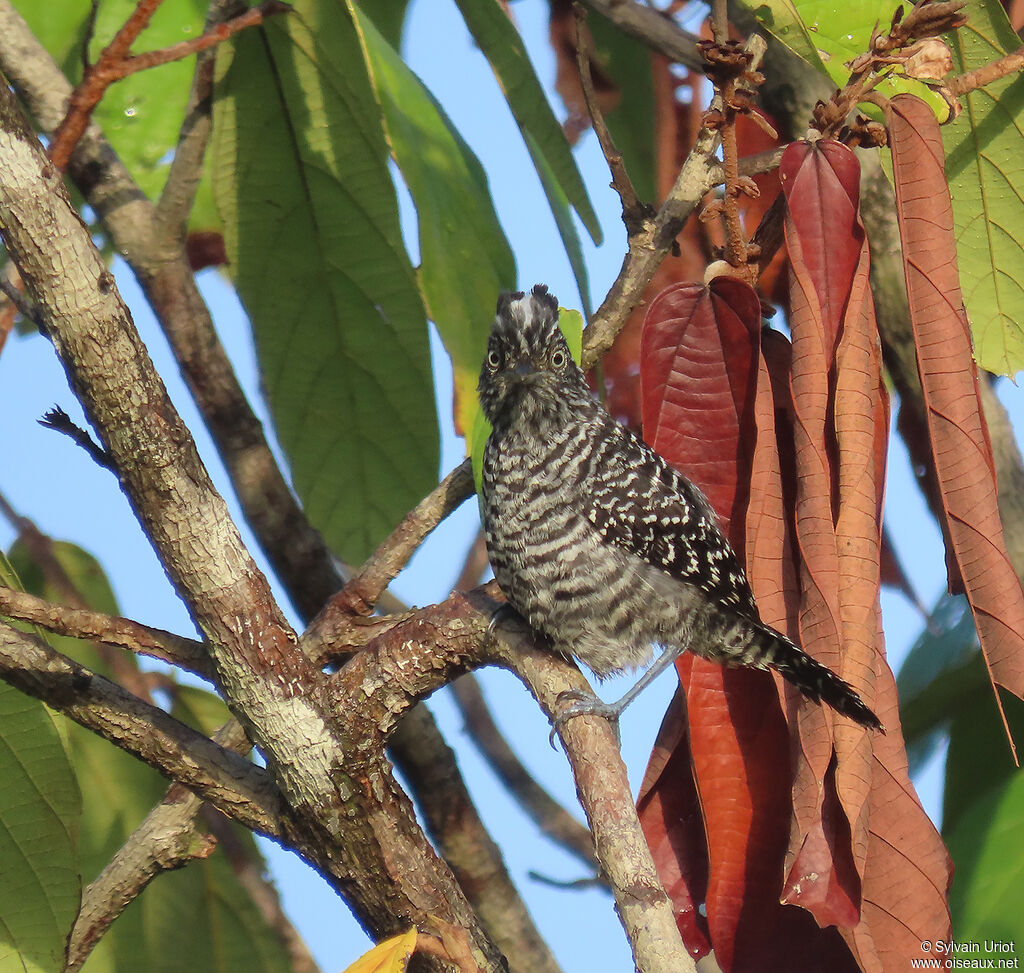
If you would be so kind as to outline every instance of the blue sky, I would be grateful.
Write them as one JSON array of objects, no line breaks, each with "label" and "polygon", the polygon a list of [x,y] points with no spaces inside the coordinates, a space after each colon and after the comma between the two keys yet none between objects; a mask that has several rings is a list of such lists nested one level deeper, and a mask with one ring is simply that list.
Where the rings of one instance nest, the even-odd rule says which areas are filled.
[{"label": "blue sky", "polygon": [[[57,403],[81,423],[82,417],[47,341],[13,337],[0,357],[0,453],[5,457],[0,486],[14,507],[55,538],[73,541],[95,554],[108,569],[124,615],[191,635],[191,625],[110,474],[91,463],[70,441],[38,426],[36,420]],[[452,0],[420,0],[411,6],[405,51],[412,66],[439,99],[488,172],[499,215],[517,258],[520,288],[544,281],[566,306],[579,306],[574,282],[533,167],[488,66],[465,29]],[[598,890],[564,892],[528,878],[529,869],[563,881],[582,877],[578,864],[544,839],[505,793],[475,752],[445,691],[429,701],[458,758],[484,819],[502,845],[509,868],[567,973],[634,968],[609,896]],[[295,857],[263,843],[287,908],[326,973],[342,969],[370,944],[344,907],[320,878]],[[945,585],[941,540],[918,495],[903,448],[896,442],[891,451],[887,519],[904,566],[925,603],[933,603]],[[517,680],[505,673],[487,671],[481,677],[496,718],[542,784],[579,814],[566,758],[548,747],[546,722]],[[476,505],[470,500],[434,535],[393,587],[401,599],[422,606],[447,596],[477,527]],[[584,245],[596,305],[619,271],[625,244],[618,204],[595,139],[587,135],[577,153],[607,240],[601,248]],[[230,498],[226,477],[138,288],[123,267],[116,267],[118,284],[175,402],[191,428],[220,489]],[[200,277],[221,336],[257,409],[265,415],[247,323],[232,291],[214,271],[206,271]],[[674,673],[669,670],[622,720],[623,752],[635,790],[673,685]],[[541,79],[550,87],[555,67],[547,43],[547,4],[540,0],[520,0],[513,8]],[[890,659],[895,670],[920,629],[922,620],[900,595],[885,593],[883,606]],[[446,424],[441,473],[453,468],[463,457],[463,445],[450,430],[451,379],[444,352],[434,340],[439,410]],[[934,816],[940,808],[941,773],[933,762],[918,782],[926,807]],[[1020,390],[1005,381],[1000,390],[1015,420],[1024,416]],[[629,683],[622,679],[602,685],[604,698],[616,699]],[[414,219],[405,202],[407,238],[415,245]],[[14,536],[7,523],[0,523],[0,545],[7,546]]]}]

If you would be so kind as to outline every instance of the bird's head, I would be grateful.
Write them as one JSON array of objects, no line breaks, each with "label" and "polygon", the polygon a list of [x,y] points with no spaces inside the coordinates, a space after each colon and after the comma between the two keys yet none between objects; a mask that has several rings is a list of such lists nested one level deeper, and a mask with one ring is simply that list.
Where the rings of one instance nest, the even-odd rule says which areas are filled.
[{"label": "bird's head", "polygon": [[558,323],[558,302],[545,285],[537,284],[528,294],[506,292],[499,297],[496,314],[480,376],[478,388],[484,414],[493,425],[520,420],[553,418],[563,411],[577,395],[589,396],[582,371],[573,359]]}]

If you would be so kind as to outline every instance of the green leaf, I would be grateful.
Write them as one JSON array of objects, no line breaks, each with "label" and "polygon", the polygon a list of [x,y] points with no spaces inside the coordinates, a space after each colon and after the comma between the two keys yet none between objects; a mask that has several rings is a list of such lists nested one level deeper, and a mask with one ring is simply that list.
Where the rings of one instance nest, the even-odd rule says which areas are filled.
[{"label": "green leaf", "polygon": [[[978,796],[999,786],[1016,772],[1003,724],[990,689],[986,697],[977,693],[969,693],[966,699],[957,703],[950,729],[945,768],[945,785],[943,793],[943,830],[954,829]],[[1017,741],[1024,741],[1024,702],[1004,691],[1000,695],[1010,732]]]},{"label": "green leaf", "polygon": [[242,33],[218,49],[214,132],[215,190],[225,227],[225,242],[240,295],[253,324],[264,383],[297,491],[313,523],[345,561],[361,562],[398,521],[436,483],[439,447],[425,312],[400,232],[395,191],[388,172],[388,150],[355,25],[344,5],[300,0],[291,14]]},{"label": "green leaf", "polygon": [[1016,772],[996,788],[974,797],[973,802],[954,827],[944,835],[955,865],[955,875],[949,900],[957,942],[1021,942],[1024,938],[1024,911],[1019,907],[1024,898],[1024,774]]},{"label": "green leaf", "polygon": [[[482,410],[477,410],[470,441],[470,452],[477,497],[480,503],[482,496],[481,484],[483,452],[492,429]],[[582,360],[582,344],[583,318],[579,311],[560,308],[558,322],[574,360],[578,363]]]},{"label": "green leaf", "polygon": [[[876,26],[886,31],[903,0],[860,0],[839,4],[831,0],[743,0],[762,26],[809,64],[827,76],[841,89],[851,75],[847,63],[868,50],[872,32]],[[888,99],[902,92],[914,94],[926,101],[942,122],[950,115],[947,103],[925,83],[907,77],[894,66],[892,73],[876,87]],[[877,107],[869,103],[862,103],[859,109],[876,117],[881,117]]]},{"label": "green leaf", "polygon": [[43,704],[0,681],[0,889],[0,973],[48,973],[63,970],[65,942],[79,908],[81,882],[77,865],[77,842],[81,811],[81,796],[67,749],[62,719],[49,711]]},{"label": "green leaf", "polygon": [[[1012,375],[1024,366],[1024,140],[1024,80],[1018,72],[962,97],[964,111],[955,123],[943,128],[947,173],[952,197],[959,267],[965,305],[970,319],[978,363],[993,372]],[[968,0],[968,24],[949,39],[956,72],[968,71],[1016,49],[1021,44],[998,0]]]},{"label": "green leaf", "polygon": [[514,257],[495,213],[484,170],[430,93],[403,62],[366,15],[352,5],[362,34],[394,157],[416,206],[421,259],[419,282],[429,315],[436,325],[453,364],[456,400],[455,407],[457,429],[470,431],[478,405],[474,392],[498,293],[514,285],[516,274]]},{"label": "green leaf", "polygon": [[544,160],[564,194],[581,219],[596,244],[602,242],[601,230],[570,147],[545,95],[527,54],[521,37],[498,0],[456,0],[464,20],[491,66],[505,94],[509,106],[524,136],[536,163],[538,156]]}]

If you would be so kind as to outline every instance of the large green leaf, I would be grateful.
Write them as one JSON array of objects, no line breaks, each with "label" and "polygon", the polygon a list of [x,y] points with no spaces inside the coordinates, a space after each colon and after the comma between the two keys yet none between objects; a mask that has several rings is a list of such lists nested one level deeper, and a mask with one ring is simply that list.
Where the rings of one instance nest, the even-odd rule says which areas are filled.
[{"label": "large green leaf", "polygon": [[[950,906],[956,938],[959,943],[1021,943],[1024,938],[1024,910],[1019,906],[1024,899],[1024,774],[1017,772],[996,788],[974,796],[974,801],[945,838],[956,868],[950,898]],[[987,949],[984,959],[1013,958],[1015,951],[997,953]]]},{"label": "large green leaf", "polygon": [[0,681],[0,973],[55,973],[64,967],[65,940],[79,908],[80,883],[77,861],[77,840],[82,801],[67,749],[61,720],[40,703]]},{"label": "large green leaf", "polygon": [[476,384],[498,293],[515,285],[515,261],[493,207],[485,173],[440,106],[367,17],[352,5],[362,32],[372,76],[381,104],[393,155],[416,206],[421,260],[419,280],[429,315],[437,327],[453,365],[458,429],[470,430],[477,407]]},{"label": "large green leaf", "polygon": [[[952,196],[960,277],[978,362],[991,371],[1012,375],[1024,366],[1024,77],[1017,73],[971,93],[961,99],[965,109],[956,122],[943,128],[947,175]],[[1016,49],[1020,45],[999,0],[967,0],[968,24],[949,39],[957,72],[968,71]]]},{"label": "large green leaf", "polygon": [[395,191],[388,172],[388,150],[355,25],[343,4],[299,0],[294,13],[238,35],[218,50],[214,140],[215,184],[232,271],[255,332],[264,383],[297,490],[312,521],[342,558],[356,563],[366,557],[408,509],[437,482],[438,436],[425,312],[400,232]]},{"label": "large green leaf", "polygon": [[[235,973],[238,969],[258,973],[285,973],[291,969],[285,952],[248,894],[238,882],[227,858],[220,851],[181,870],[161,874],[118,918],[87,960],[84,973],[195,973]],[[163,798],[168,784],[157,772],[89,731],[69,723],[71,751],[79,779],[88,783],[83,792],[80,837],[81,882],[92,881],[157,802]],[[53,555],[84,602],[94,609],[116,613],[117,606],[102,568],[89,553],[71,544],[55,542]],[[183,688],[176,691],[174,715],[204,724],[203,729],[226,718],[223,703],[204,690]],[[49,600],[61,601],[62,592],[20,544],[15,546],[10,557],[26,589]],[[51,636],[53,646],[102,674],[112,675],[109,656],[82,640]],[[259,856],[251,836],[236,828],[236,842],[246,855]],[[117,664],[135,669],[135,659],[121,650],[110,650],[122,655]],[[6,795],[6,770],[0,766],[0,804]],[[71,926],[74,911],[62,929],[60,948]],[[0,869],[10,860],[0,847]],[[5,877],[0,880],[0,897],[8,883]],[[263,871],[256,856],[254,870]]]},{"label": "large green leaf", "polygon": [[[142,190],[155,201],[163,187],[184,118],[195,65],[194,56],[134,74],[108,87],[93,116]],[[78,83],[82,74],[82,46],[90,4],[75,0],[49,0],[45,3],[19,3],[20,11],[41,42],[64,69],[72,83]],[[202,34],[207,4],[204,0],[164,0],[133,47],[134,54],[159,49]],[[135,9],[138,0],[106,0],[99,4],[89,55],[94,62]],[[208,229],[218,224],[210,196],[208,175],[203,179],[190,224],[193,229]]]},{"label": "large green leaf", "polygon": [[527,144],[536,162],[539,157],[546,162],[562,191],[583,222],[595,243],[601,243],[601,230],[564,132],[554,115],[526,52],[521,38],[499,0],[456,0],[461,13],[474,38],[487,58],[503,90],[514,117],[524,135],[528,135]]}]

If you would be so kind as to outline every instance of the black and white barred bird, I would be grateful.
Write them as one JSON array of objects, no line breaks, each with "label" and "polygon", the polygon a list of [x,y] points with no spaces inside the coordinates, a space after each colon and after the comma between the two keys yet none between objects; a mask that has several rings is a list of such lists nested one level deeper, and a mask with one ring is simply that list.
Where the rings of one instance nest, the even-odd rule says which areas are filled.
[{"label": "black and white barred bird", "polygon": [[725,664],[774,669],[811,699],[824,703],[866,727],[881,729],[880,721],[846,682],[802,651],[795,643],[760,620],[746,577],[702,492],[631,431],[617,423],[591,394],[557,324],[557,301],[542,284],[528,293],[501,294],[478,386],[483,411],[493,427],[483,455],[482,508],[488,553],[497,580],[509,603],[562,654],[574,656],[600,677],[648,663],[655,643],[665,650],[653,668],[615,705],[592,700],[572,707],[561,719],[587,712],[616,717],[645,685],[685,650]]}]

